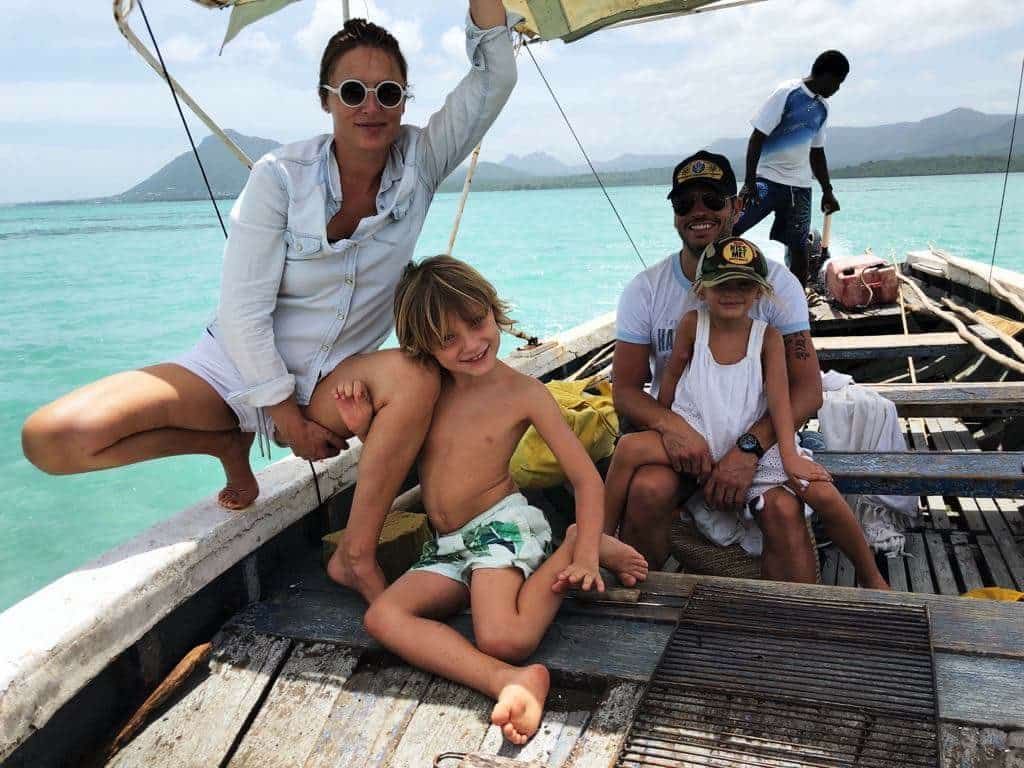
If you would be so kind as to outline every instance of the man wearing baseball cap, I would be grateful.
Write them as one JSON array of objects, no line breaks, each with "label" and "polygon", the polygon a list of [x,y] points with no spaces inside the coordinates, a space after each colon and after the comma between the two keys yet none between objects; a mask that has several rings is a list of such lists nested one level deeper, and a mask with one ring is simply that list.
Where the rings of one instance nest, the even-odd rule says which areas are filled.
[{"label": "man wearing baseball cap", "polygon": [[[702,151],[686,158],[675,167],[668,196],[683,248],[637,275],[626,287],[619,301],[613,369],[615,409],[633,428],[657,430],[675,467],[646,466],[636,473],[631,484],[620,536],[646,556],[653,568],[660,567],[669,554],[669,533],[679,505],[694,491],[693,482],[685,482],[680,473],[694,477],[711,468],[704,490],[705,499],[725,516],[740,512],[761,454],[775,443],[774,431],[767,415],[751,425],[734,446],[712,469],[708,444],[683,418],[657,403],[658,384],[672,348],[674,332],[682,315],[698,307],[700,300],[692,289],[702,252],[717,240],[731,234],[733,223],[742,210],[733,170],[725,156]],[[783,264],[769,260],[766,279],[771,284],[773,296],[760,298],[750,313],[778,329],[784,339],[794,419],[800,423],[816,414],[822,403],[820,371],[811,339],[808,309],[802,286]],[[759,519],[763,535],[762,576],[778,580],[815,581],[816,557],[807,535],[802,507],[794,496],[764,510]],[[652,382],[650,394],[644,389],[647,382]]]}]

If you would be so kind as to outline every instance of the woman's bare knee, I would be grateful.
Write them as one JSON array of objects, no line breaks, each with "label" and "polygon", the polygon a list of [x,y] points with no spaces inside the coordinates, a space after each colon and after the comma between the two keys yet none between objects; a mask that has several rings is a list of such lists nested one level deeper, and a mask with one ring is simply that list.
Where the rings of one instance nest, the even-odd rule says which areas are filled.
[{"label": "woman's bare knee", "polygon": [[41,470],[50,474],[69,474],[84,471],[80,462],[107,446],[103,444],[103,434],[84,418],[74,414],[62,413],[51,404],[36,411],[24,423],[21,436],[23,453],[30,462]]}]

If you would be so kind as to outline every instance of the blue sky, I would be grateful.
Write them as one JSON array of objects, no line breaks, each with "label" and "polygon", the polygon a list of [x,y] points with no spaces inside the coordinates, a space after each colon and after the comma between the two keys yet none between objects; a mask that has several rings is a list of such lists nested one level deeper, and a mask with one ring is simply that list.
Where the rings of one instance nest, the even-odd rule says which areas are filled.
[{"label": "blue sky", "polygon": [[[718,138],[748,134],[747,120],[778,81],[805,74],[816,53],[833,46],[846,52],[854,67],[848,83],[832,101],[834,125],[866,125],[917,120],[958,106],[1011,113],[1024,43],[1024,0],[769,0],[761,4],[600,33],[570,46],[557,42],[533,48],[592,157],[606,160],[623,153],[684,153]],[[116,31],[109,0],[47,4],[32,0],[5,0],[0,46],[0,202],[68,199],[117,193],[140,181],[188,146],[167,90]],[[171,71],[222,126],[285,142],[324,132],[330,127],[314,92],[322,43],[340,24],[341,0],[303,0],[241,33],[220,58],[216,55],[228,15],[184,0],[148,0],[146,9]],[[392,29],[404,45],[416,96],[407,113],[408,122],[421,123],[466,69],[461,30],[466,5],[458,1],[351,0],[352,10]],[[575,147],[529,59],[523,56],[516,93],[484,142],[483,158],[499,162],[509,153],[548,152],[571,164],[581,162]],[[136,10],[132,21],[142,37],[142,19]],[[205,129],[193,119],[193,134],[205,137]]]}]

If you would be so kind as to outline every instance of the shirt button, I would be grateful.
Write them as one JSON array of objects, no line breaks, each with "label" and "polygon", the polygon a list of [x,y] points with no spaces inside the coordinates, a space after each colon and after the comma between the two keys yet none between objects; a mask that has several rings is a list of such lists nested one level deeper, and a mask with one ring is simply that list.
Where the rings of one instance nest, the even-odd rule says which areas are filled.
[{"label": "shirt button", "polygon": [[296,249],[298,252],[302,252],[303,248],[302,244],[300,243],[296,245]]},{"label": "shirt button", "polygon": [[344,320],[345,318],[345,313],[341,312],[340,311],[337,315],[337,318],[340,320]]},{"label": "shirt button", "polygon": [[354,281],[352,276],[350,275],[346,275],[345,278],[345,283],[348,285],[352,285]]},{"label": "shirt button", "polygon": [[330,348],[329,345],[324,344],[324,345],[321,346],[321,351],[327,352]]}]

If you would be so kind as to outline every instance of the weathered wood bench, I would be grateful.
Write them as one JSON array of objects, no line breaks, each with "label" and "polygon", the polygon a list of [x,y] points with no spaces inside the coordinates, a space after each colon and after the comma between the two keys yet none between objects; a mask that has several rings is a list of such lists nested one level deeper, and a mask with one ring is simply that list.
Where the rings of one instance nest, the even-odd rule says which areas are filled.
[{"label": "weathered wood bench", "polygon": [[844,493],[864,493],[898,495],[926,495],[937,494],[994,496],[1012,498],[1024,497],[1024,452],[959,452],[946,450],[926,452],[817,452],[814,456],[833,476],[837,487]]},{"label": "weathered wood bench", "polygon": [[955,416],[961,418],[996,418],[1024,414],[1024,382],[985,382],[978,383],[867,384],[867,386],[895,404],[899,413],[905,416]]},{"label": "weathered wood bench", "polygon": [[[827,361],[840,360],[866,360],[908,357],[931,358],[953,354],[964,354],[974,351],[973,347],[955,332],[936,332],[905,335],[899,334],[860,336],[815,337],[814,344],[819,360]],[[976,325],[970,328],[985,342],[997,341],[998,337],[984,326]]]}]

